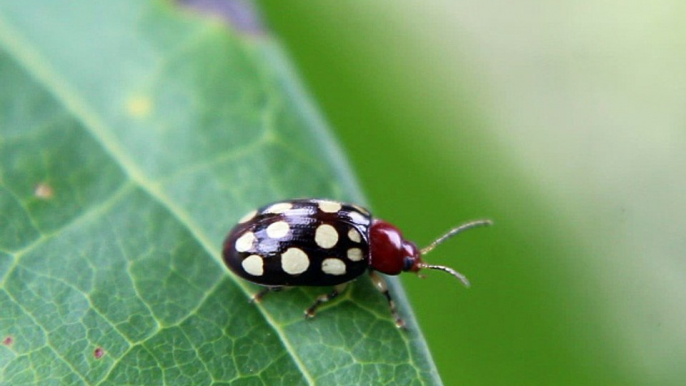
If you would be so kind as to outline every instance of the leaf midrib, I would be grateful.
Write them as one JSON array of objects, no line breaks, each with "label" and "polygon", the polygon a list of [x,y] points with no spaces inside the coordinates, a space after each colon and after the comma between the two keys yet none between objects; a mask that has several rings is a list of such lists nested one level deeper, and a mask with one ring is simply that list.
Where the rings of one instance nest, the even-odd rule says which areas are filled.
[{"label": "leaf midrib", "polygon": [[[6,20],[0,17],[0,40],[12,57],[14,57],[27,73],[31,74],[59,101],[65,106],[82,125],[87,132],[100,144],[105,151],[132,181],[162,206],[187,229],[205,251],[211,256],[212,260],[223,268],[223,263],[219,260],[220,250],[214,247],[212,242],[199,225],[194,222],[189,214],[174,204],[172,200],[150,179],[145,174],[137,165],[133,158],[128,154],[101,117],[83,99],[78,97],[78,93],[55,69],[51,67],[34,46],[8,24]],[[284,332],[276,322],[262,306],[257,304],[257,308],[269,326],[273,329],[286,350],[309,385],[316,385],[314,380]],[[238,280],[232,275],[228,275],[249,300],[251,293],[246,284]],[[106,375],[103,380],[107,379]]]}]

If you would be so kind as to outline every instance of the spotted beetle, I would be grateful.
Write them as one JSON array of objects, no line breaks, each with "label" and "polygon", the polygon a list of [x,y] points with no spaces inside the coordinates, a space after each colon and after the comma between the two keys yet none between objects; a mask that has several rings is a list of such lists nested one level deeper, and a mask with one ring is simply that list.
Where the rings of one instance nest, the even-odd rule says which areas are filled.
[{"label": "spotted beetle", "polygon": [[425,268],[441,270],[450,273],[468,287],[469,283],[464,275],[448,267],[423,263],[422,256],[447,239],[468,229],[492,224],[491,220],[477,220],[466,223],[451,230],[420,251],[414,243],[404,239],[399,229],[387,222],[373,217],[369,211],[359,206],[325,199],[296,199],[273,203],[252,211],[242,217],[225,239],[223,251],[223,261],[234,273],[244,279],[266,287],[253,296],[252,301],[258,302],[270,291],[276,291],[295,286],[334,286],[333,291],[319,296],[305,312],[305,318],[314,317],[317,308],[322,304],[336,297],[353,280],[367,272],[376,288],[386,297],[397,326],[404,327],[404,323],[398,314],[385,281],[376,271],[389,275],[397,275],[404,271],[415,272]]}]

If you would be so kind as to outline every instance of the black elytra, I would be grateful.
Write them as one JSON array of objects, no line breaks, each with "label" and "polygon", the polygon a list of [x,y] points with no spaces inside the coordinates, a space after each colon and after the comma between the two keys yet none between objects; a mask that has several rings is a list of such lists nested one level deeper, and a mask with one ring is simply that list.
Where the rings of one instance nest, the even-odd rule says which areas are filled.
[{"label": "black elytra", "polygon": [[376,271],[390,275],[396,275],[404,271],[417,272],[423,268],[442,270],[451,274],[468,286],[466,277],[451,268],[423,263],[421,257],[446,239],[470,228],[493,224],[490,220],[471,221],[451,230],[425,248],[419,250],[414,243],[404,239],[400,230],[387,222],[374,218],[368,210],[356,205],[325,199],[295,199],[269,204],[246,214],[230,232],[224,241],[223,260],[232,272],[244,279],[266,287],[252,298],[258,302],[267,292],[295,286],[334,286],[330,293],[319,296],[315,302],[305,313],[306,317],[313,317],[318,306],[337,296],[349,282],[368,272],[375,286],[387,299],[398,327],[403,327],[404,323],[397,313],[384,279]]}]

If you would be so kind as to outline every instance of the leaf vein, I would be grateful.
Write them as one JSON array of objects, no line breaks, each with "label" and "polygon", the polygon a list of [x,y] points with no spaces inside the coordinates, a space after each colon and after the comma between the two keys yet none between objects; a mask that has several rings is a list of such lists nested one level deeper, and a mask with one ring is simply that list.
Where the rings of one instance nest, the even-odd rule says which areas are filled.
[{"label": "leaf vein", "polygon": [[[78,96],[78,92],[54,69],[49,66],[47,61],[37,52],[33,49],[34,45],[24,40],[22,36],[11,28],[4,20],[0,17],[0,39],[25,69],[43,83],[46,88],[64,102],[65,106],[92,136],[133,181],[170,212],[173,217],[188,229],[198,242],[220,266],[219,257],[220,253],[200,227],[186,212],[176,205],[147,177],[128,153],[113,132],[97,113],[90,108],[87,102]],[[269,326],[274,330],[285,348],[290,354],[296,365],[309,385],[316,385],[314,380],[284,332],[263,306],[257,306]],[[233,275],[229,276],[235,281],[247,297],[251,296],[246,284],[237,281]]]},{"label": "leaf vein", "polygon": [[84,384],[88,384],[79,371],[75,368],[72,365],[62,354],[53,347],[51,345],[50,333],[45,327],[45,326],[38,321],[31,312],[28,311],[11,291],[7,290],[6,292],[8,295],[14,302],[24,313],[28,317],[32,320],[35,325],[38,326],[45,336],[48,343],[44,346],[54,353],[58,359],[64,363]]},{"label": "leaf vein", "polygon": [[96,205],[89,208],[81,214],[70,221],[64,224],[59,228],[48,234],[43,234],[30,244],[12,254],[14,260],[12,264],[6,271],[6,273],[0,282],[0,288],[4,287],[7,279],[19,264],[22,257],[28,253],[59,234],[65,232],[68,228],[76,227],[83,223],[95,218],[108,210],[122,198],[134,186],[127,182],[106,199]]}]

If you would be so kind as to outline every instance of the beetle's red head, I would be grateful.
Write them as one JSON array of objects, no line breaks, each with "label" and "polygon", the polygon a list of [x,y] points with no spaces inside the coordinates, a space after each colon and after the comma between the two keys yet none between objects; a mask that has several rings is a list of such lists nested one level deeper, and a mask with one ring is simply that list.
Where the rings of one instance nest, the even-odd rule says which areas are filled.
[{"label": "beetle's red head", "polygon": [[441,270],[449,273],[462,281],[465,286],[469,286],[469,282],[465,276],[449,267],[427,264],[422,261],[421,257],[432,250],[436,246],[451,237],[463,231],[475,227],[493,224],[490,220],[479,220],[470,222],[453,229],[433,242],[425,248],[419,250],[413,242],[404,239],[400,230],[386,221],[375,219],[370,228],[370,264],[372,269],[390,275],[397,275],[404,271],[416,272],[424,268]]},{"label": "beetle's red head", "polygon": [[415,244],[404,239],[399,229],[387,222],[375,219],[372,224],[370,230],[370,264],[373,269],[386,274],[393,275],[399,274],[403,271],[416,271],[420,269],[416,266],[420,261],[420,254]]}]

